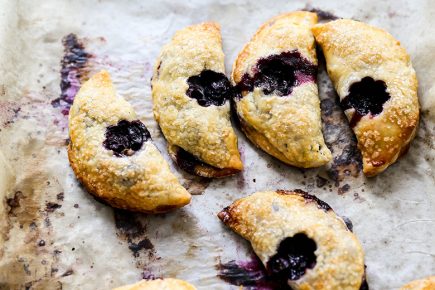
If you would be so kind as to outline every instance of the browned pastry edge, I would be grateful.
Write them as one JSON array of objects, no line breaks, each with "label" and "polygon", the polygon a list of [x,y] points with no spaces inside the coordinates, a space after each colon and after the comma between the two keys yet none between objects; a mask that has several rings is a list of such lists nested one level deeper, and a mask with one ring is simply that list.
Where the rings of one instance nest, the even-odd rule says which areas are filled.
[{"label": "browned pastry edge", "polygon": [[[300,189],[288,190],[276,189],[278,190],[275,190],[276,193],[282,195],[297,195],[303,197],[307,203],[310,202],[314,202],[316,203],[318,208],[325,211],[333,211],[329,204],[321,200],[314,195],[310,194],[307,192]],[[223,223],[227,225],[238,222],[234,220],[230,220],[236,215],[231,214],[232,209],[238,201],[236,201],[231,205],[226,207],[221,211],[217,215],[222,222],[225,222]]]},{"label": "browned pastry edge", "polygon": [[149,211],[133,207],[128,207],[122,199],[112,198],[111,199],[103,198],[97,194],[99,188],[94,184],[85,181],[78,167],[75,163],[74,150],[71,149],[72,143],[68,144],[68,157],[70,165],[74,172],[77,178],[81,185],[85,188],[87,192],[91,194],[97,201],[110,206],[114,208],[122,209],[134,212],[139,212],[149,214],[165,213],[172,210],[179,208],[179,206],[158,206],[155,210]]},{"label": "browned pastry edge", "polygon": [[172,160],[182,169],[190,174],[195,175],[202,177],[209,178],[221,178],[233,175],[238,173],[242,170],[231,168],[220,168],[214,167],[200,160],[191,154],[184,150],[178,146],[168,144],[168,152]]}]

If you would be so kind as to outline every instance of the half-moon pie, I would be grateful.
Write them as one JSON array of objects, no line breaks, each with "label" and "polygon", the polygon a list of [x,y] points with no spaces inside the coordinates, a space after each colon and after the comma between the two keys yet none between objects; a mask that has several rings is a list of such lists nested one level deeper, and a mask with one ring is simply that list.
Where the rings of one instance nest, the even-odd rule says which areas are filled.
[{"label": "half-moon pie", "polygon": [[261,26],[249,43],[240,52],[233,66],[232,79],[237,89],[238,93],[234,101],[234,106],[243,131],[252,142],[271,155],[288,164],[298,167],[308,168],[321,166],[329,162],[332,158],[331,153],[324,141],[321,128],[320,104],[316,80],[317,76],[317,59],[314,38],[311,31],[312,26],[317,23],[317,14],[309,12],[298,11],[277,16],[271,19]]},{"label": "half-moon pie", "polygon": [[360,243],[345,222],[324,202],[314,196],[300,190],[288,191],[278,190],[272,191],[258,192],[236,201],[217,215],[220,219],[233,230],[251,243],[253,249],[264,265],[272,280],[276,281],[285,282],[293,289],[310,289],[317,290],[330,289],[359,290],[362,285],[366,285],[365,278],[364,253]]},{"label": "half-moon pie", "polygon": [[222,177],[234,174],[241,171],[243,167],[237,145],[237,139],[230,121],[230,101],[234,91],[230,82],[225,75],[224,56],[222,49],[222,43],[219,24],[213,23],[203,23],[187,27],[177,32],[169,43],[164,46],[156,63],[152,80],[153,109],[155,118],[159,125],[168,143],[168,149],[171,156],[181,168],[193,174],[205,177]]},{"label": "half-moon pie", "polygon": [[175,176],[171,172],[167,163],[153,143],[149,132],[145,126],[137,117],[131,105],[120,96],[117,96],[109,75],[105,70],[96,74],[82,86],[75,98],[69,114],[69,125],[70,143],[68,147],[68,154],[70,163],[75,174],[88,191],[98,199],[118,208],[149,213],[158,213],[184,206],[190,202],[191,196],[180,184]]},{"label": "half-moon pie", "polygon": [[317,41],[321,47],[325,56],[328,73],[340,98],[341,105],[358,140],[358,146],[362,154],[363,162],[363,171],[368,176],[373,176],[383,171],[407,151],[408,147],[416,132],[419,119],[419,104],[417,94],[417,79],[408,54],[396,39],[386,31],[361,22],[345,19],[341,19],[324,24],[315,25],[312,30]]}]

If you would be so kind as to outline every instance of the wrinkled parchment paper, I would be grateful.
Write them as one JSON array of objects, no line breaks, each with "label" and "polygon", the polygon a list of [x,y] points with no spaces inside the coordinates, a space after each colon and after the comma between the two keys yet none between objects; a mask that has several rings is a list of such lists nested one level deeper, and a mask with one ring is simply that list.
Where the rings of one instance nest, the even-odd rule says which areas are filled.
[{"label": "wrinkled parchment paper", "polygon": [[[107,289],[136,281],[142,278],[175,277],[188,280],[200,289],[238,289],[237,282],[248,286],[244,289],[269,289],[263,282],[248,283],[245,277],[259,277],[249,244],[223,226],[215,214],[236,199],[258,190],[300,188],[315,194],[330,204],[337,213],[350,219],[366,253],[367,275],[371,289],[396,289],[406,282],[435,273],[435,179],[434,175],[435,157],[434,139],[435,123],[435,34],[435,4],[431,1],[378,1],[370,0],[348,1],[241,1],[219,0],[171,1],[14,1],[0,0],[0,246],[0,289]],[[368,179],[362,175],[354,138],[336,102],[336,96],[321,64],[319,77],[323,127],[328,145],[333,151],[335,160],[326,167],[307,171],[289,167],[258,150],[239,132],[239,145],[245,165],[243,173],[230,178],[211,181],[190,176],[176,169],[168,157],[164,141],[152,116],[150,85],[153,64],[161,48],[177,30],[187,25],[209,20],[221,23],[228,74],[237,54],[261,24],[274,15],[289,11],[312,8],[321,9],[339,17],[358,19],[388,30],[404,45],[410,54],[419,79],[419,95],[422,108],[422,117],[418,133],[408,153],[380,176]],[[148,127],[155,142],[183,183],[195,195],[190,205],[172,213],[155,216],[128,213],[110,208],[94,200],[77,182],[67,161],[66,146],[68,141],[67,104],[58,98],[63,94],[72,94],[82,79],[103,68],[109,70],[120,94],[133,104],[140,118]],[[82,64],[68,68],[68,53],[80,53],[83,49]],[[73,88],[68,92],[60,89],[62,58],[68,79],[63,81]],[[75,51],[61,40],[72,32],[70,39],[77,41]]]}]

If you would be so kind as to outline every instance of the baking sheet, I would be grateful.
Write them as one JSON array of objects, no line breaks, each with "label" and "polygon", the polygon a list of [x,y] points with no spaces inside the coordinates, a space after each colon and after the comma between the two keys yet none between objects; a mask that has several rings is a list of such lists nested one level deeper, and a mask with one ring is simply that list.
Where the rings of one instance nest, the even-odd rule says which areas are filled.
[{"label": "baking sheet", "polygon": [[[351,219],[365,250],[368,280],[371,289],[396,289],[408,281],[435,274],[435,180],[434,173],[435,89],[433,85],[435,74],[435,36],[432,31],[435,24],[435,3],[428,1],[258,1],[205,0],[185,1],[0,1],[0,199],[0,289],[107,289],[136,281],[142,278],[175,277],[188,280],[200,289],[239,289],[233,284],[242,284],[248,289],[271,289],[271,284],[264,275],[248,244],[223,226],[216,216],[218,211],[236,199],[258,190],[299,188],[315,194],[330,204],[336,212]],[[167,154],[164,141],[152,116],[150,89],[151,68],[161,48],[177,30],[187,25],[210,20],[218,21],[221,25],[228,73],[237,54],[261,24],[274,15],[289,11],[313,8],[332,13],[320,13],[326,19],[333,15],[361,20],[386,29],[402,42],[410,54],[419,79],[419,95],[422,108],[422,117],[418,133],[407,155],[378,177],[367,179],[362,175],[354,138],[336,102],[336,96],[322,67],[319,77],[323,127],[328,145],[333,151],[334,161],[324,168],[305,170],[289,167],[258,150],[238,131],[240,149],[245,166],[243,173],[230,178],[210,181],[190,176],[174,167]],[[68,135],[67,120],[68,104],[65,100],[73,96],[81,81],[91,74],[103,68],[110,72],[119,93],[132,103],[140,118],[149,129],[154,140],[186,187],[195,194],[190,205],[172,213],[155,216],[128,213],[110,208],[96,201],[78,184],[68,163],[66,149]],[[65,85],[61,91],[61,76]]]}]

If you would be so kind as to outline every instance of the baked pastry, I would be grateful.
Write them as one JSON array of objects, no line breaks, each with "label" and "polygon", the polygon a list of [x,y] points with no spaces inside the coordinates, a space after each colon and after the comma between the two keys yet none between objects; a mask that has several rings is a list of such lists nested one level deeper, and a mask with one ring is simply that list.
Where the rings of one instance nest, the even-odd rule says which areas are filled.
[{"label": "baked pastry", "polygon": [[68,154],[71,166],[76,176],[91,194],[114,207],[124,209],[149,213],[165,212],[172,209],[184,206],[190,202],[191,196],[180,184],[177,179],[170,171],[168,164],[151,141],[151,136],[144,124],[138,119],[131,105],[121,97],[116,94],[108,72],[102,71],[91,78],[83,85],[76,96],[69,115],[69,125],[70,143],[68,147]]},{"label": "baked pastry", "polygon": [[238,94],[234,101],[234,106],[243,131],[252,142],[271,155],[288,164],[302,168],[317,167],[325,164],[331,160],[331,153],[325,144],[321,129],[320,103],[316,81],[317,73],[317,62],[314,38],[310,29],[318,21],[315,13],[298,11],[277,16],[262,25],[251,40],[243,49],[238,56],[233,66],[232,79],[238,90]]},{"label": "baked pastry", "polygon": [[158,123],[168,143],[168,149],[171,156],[181,168],[190,173],[205,177],[222,177],[234,174],[243,169],[237,145],[237,138],[230,123],[230,107],[229,100],[232,96],[234,91],[229,81],[225,75],[224,58],[219,24],[213,23],[203,23],[185,28],[177,32],[171,41],[164,46],[155,66],[152,81],[153,109],[155,118]]},{"label": "baked pastry", "polygon": [[435,276],[431,276],[424,279],[418,280],[413,281],[403,286],[400,290],[431,290],[435,289]]},{"label": "baked pastry", "polygon": [[419,104],[417,94],[417,79],[408,54],[396,39],[384,30],[354,20],[340,19],[329,23],[315,25],[312,30],[317,41],[322,48],[326,59],[328,73],[340,98],[341,104],[358,140],[358,146],[362,154],[363,162],[363,171],[368,176],[373,176],[383,171],[407,151],[410,142],[415,135],[419,119]]},{"label": "baked pastry", "polygon": [[165,279],[147,280],[142,280],[134,284],[124,286],[113,289],[114,290],[197,290],[194,286],[182,280],[169,278]]},{"label": "baked pastry", "polygon": [[266,268],[272,279],[286,281],[292,289],[353,289],[358,290],[363,284],[365,270],[363,249],[360,243],[342,219],[336,215],[329,205],[314,196],[300,190],[288,191],[279,190],[266,192],[257,192],[252,195],[238,200],[217,215],[226,225],[246,239],[251,242],[253,249]]}]

